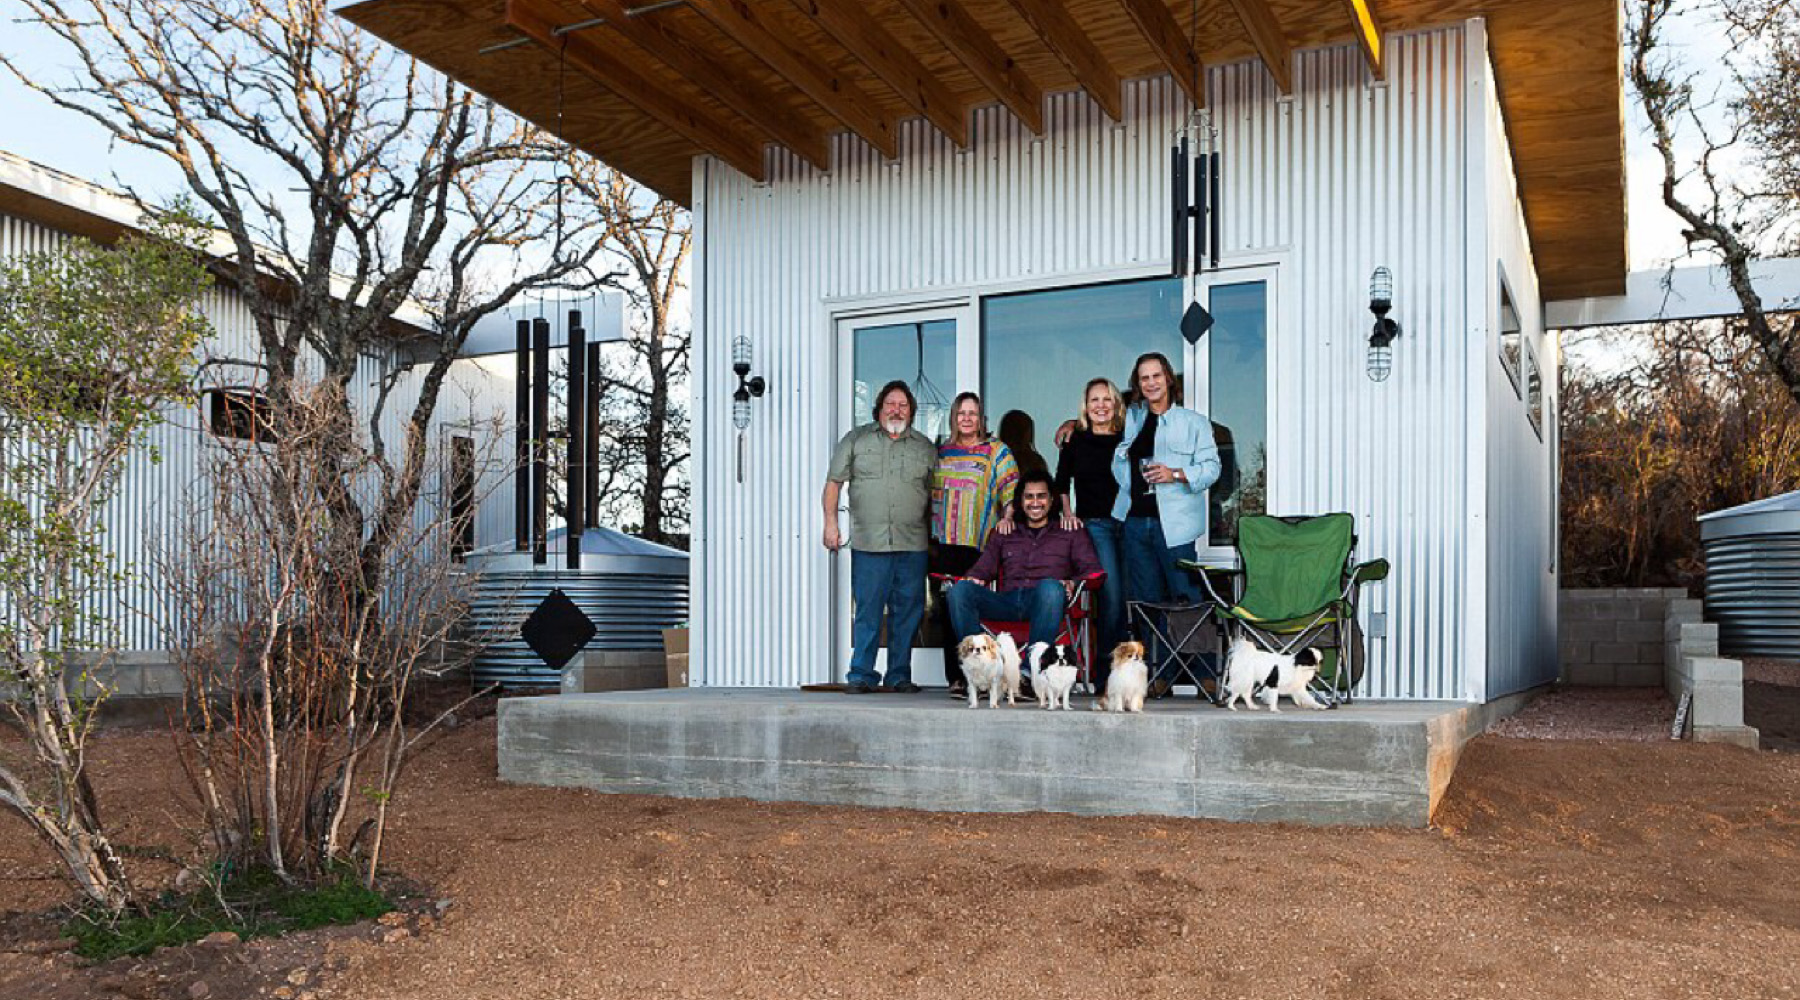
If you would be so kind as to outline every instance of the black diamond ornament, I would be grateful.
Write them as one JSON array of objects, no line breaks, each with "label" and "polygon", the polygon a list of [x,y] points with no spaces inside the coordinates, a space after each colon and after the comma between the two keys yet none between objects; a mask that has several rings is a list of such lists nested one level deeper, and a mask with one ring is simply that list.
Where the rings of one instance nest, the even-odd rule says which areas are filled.
[{"label": "black diamond ornament", "polygon": [[1191,345],[1196,344],[1214,325],[1214,317],[1198,303],[1194,302],[1189,305],[1180,322],[1180,331],[1185,340]]},{"label": "black diamond ornament", "polygon": [[553,590],[525,621],[520,634],[529,647],[552,669],[559,670],[591,641],[597,632],[596,625],[559,587]]}]

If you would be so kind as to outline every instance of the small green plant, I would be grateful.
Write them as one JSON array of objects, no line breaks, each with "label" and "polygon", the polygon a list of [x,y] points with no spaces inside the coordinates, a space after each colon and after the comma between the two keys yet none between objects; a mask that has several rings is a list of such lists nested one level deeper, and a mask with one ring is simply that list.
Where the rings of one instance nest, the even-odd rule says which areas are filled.
[{"label": "small green plant", "polygon": [[186,894],[167,893],[144,907],[142,913],[129,914],[115,920],[92,910],[76,914],[64,925],[64,933],[76,940],[75,953],[86,959],[104,961],[124,956],[147,954],[159,948],[187,944],[219,931],[231,931],[246,940],[326,926],[344,925],[374,919],[394,909],[383,893],[366,887],[354,871],[346,868],[313,888],[289,885],[266,868],[256,868],[226,876],[217,893],[208,889]]}]

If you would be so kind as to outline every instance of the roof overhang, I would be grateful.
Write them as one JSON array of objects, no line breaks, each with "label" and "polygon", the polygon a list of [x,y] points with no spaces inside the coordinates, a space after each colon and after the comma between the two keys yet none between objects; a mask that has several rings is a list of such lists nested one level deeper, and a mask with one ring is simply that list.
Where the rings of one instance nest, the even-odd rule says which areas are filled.
[{"label": "roof overhang", "polygon": [[[767,167],[766,146],[778,144],[821,169],[829,167],[828,138],[846,129],[892,157],[898,121],[923,116],[958,145],[966,142],[969,111],[984,104],[1004,104],[1028,129],[1042,131],[1043,94],[1084,89],[1109,115],[1119,115],[1120,81],[1169,74],[1198,102],[1205,99],[1193,66],[1259,59],[1285,91],[1295,50],[1354,43],[1374,76],[1381,75],[1385,34],[1483,18],[1543,295],[1547,300],[1621,294],[1627,274],[1623,89],[1617,0],[1200,0],[1195,8],[1186,0],[678,0],[366,0],[341,9],[341,15],[671,198],[689,204],[693,157],[707,153],[759,180]],[[1198,32],[1188,31],[1190,8],[1198,11]]]}]

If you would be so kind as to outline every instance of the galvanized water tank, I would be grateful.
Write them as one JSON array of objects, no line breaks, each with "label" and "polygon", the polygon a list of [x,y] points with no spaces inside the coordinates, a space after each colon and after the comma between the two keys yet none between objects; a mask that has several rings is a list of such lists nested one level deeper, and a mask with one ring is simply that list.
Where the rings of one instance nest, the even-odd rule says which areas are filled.
[{"label": "galvanized water tank", "polygon": [[1718,624],[1721,651],[1728,655],[1800,659],[1800,490],[1703,515],[1699,518],[1706,569],[1705,618]]},{"label": "galvanized water tank", "polygon": [[581,567],[575,571],[567,568],[561,530],[549,533],[550,562],[534,566],[530,553],[497,546],[470,553],[466,564],[475,577],[475,603],[472,615],[478,641],[485,643],[472,668],[478,684],[498,683],[513,687],[558,685],[559,672],[548,667],[522,640],[519,629],[528,615],[555,589],[560,587],[595,624],[597,632],[586,648],[593,651],[659,651],[662,647],[661,630],[688,620],[688,553],[605,528],[589,527],[581,534]]}]

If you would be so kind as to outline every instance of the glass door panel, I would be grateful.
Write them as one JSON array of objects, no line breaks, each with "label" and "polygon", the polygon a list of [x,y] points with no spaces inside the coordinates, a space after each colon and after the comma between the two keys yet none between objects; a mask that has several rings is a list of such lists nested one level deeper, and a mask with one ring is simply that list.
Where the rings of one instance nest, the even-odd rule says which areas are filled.
[{"label": "glass door panel", "polygon": [[1235,544],[1237,519],[1242,515],[1264,513],[1267,495],[1269,282],[1260,280],[1212,284],[1207,289],[1207,303],[1216,323],[1201,346],[1207,351],[1208,411],[1220,451],[1221,473],[1209,495],[1208,544],[1219,548]]}]

